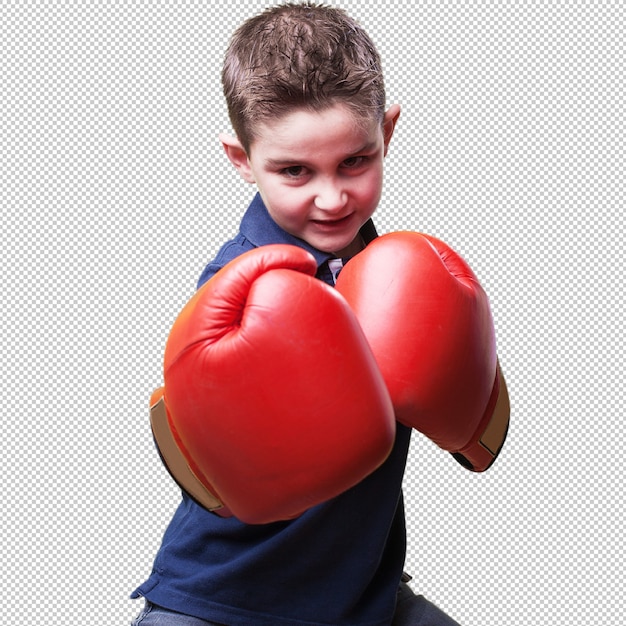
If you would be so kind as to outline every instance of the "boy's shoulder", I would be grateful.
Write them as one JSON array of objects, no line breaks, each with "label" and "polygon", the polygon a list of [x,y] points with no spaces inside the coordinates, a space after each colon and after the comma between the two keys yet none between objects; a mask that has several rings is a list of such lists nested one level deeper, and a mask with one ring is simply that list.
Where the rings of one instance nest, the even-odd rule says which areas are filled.
[{"label": "boy's shoulder", "polygon": [[233,259],[248,251],[261,246],[272,244],[289,244],[303,248],[312,254],[316,260],[318,266],[325,262],[332,254],[319,251],[306,242],[286,232],[273,220],[263,202],[258,192],[252,200],[241,221],[238,234],[232,239],[223,244],[216,256],[204,269],[197,284],[198,288],[211,278],[216,272]]},{"label": "boy's shoulder", "polygon": [[229,262],[244,253],[257,247],[244,235],[240,232],[232,239],[223,244],[215,257],[204,269],[198,280],[197,287],[199,288],[211,278],[215,273]]}]

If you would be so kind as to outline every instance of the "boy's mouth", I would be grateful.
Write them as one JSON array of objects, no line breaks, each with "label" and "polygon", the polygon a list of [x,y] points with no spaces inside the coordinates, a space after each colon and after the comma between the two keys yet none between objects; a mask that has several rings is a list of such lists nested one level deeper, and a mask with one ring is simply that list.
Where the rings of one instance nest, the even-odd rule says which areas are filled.
[{"label": "boy's mouth", "polygon": [[351,213],[341,218],[335,219],[311,220],[314,224],[322,228],[335,228],[340,227],[344,225],[349,222],[352,217],[353,213]]}]

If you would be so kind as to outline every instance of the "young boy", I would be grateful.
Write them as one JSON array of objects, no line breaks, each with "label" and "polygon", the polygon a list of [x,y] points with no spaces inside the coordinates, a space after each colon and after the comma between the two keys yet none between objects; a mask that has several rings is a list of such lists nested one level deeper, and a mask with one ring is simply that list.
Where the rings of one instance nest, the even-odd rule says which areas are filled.
[{"label": "young boy", "polygon": [[[366,32],[341,10],[310,4],[287,4],[271,9],[244,23],[235,33],[227,52],[223,73],[224,90],[235,134],[220,137],[228,158],[246,182],[256,185],[258,192],[242,219],[239,235],[225,244],[200,276],[200,287],[228,262],[252,248],[275,243],[293,244],[313,253],[318,265],[317,277],[332,286],[343,259],[355,255],[377,236],[371,219],[381,196],[384,160],[401,109],[396,104],[386,109],[380,58]],[[204,625],[208,624],[285,625],[454,625],[454,621],[421,596],[414,595],[404,581],[405,524],[401,485],[409,447],[410,429],[398,423],[394,448],[383,465],[350,490],[290,521],[253,525],[209,513],[186,494],[165,533],[151,576],[131,596],[146,598],[146,607],[133,624]]]}]

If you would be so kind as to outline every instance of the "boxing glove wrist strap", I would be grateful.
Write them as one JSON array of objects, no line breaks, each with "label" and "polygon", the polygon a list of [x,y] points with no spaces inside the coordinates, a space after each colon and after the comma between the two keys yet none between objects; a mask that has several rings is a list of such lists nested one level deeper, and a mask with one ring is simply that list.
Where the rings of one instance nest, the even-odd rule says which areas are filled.
[{"label": "boxing glove wrist strap", "polygon": [[162,461],[175,482],[198,503],[209,511],[216,511],[223,508],[223,503],[206,489],[190,468],[185,458],[180,452],[170,427],[164,398],[162,397],[150,407],[150,420],[153,436]]},{"label": "boxing glove wrist strap", "polygon": [[493,388],[487,408],[481,421],[481,425],[486,422],[486,426],[479,428],[478,432],[464,448],[456,452],[452,452],[452,456],[462,465],[469,470],[482,472],[489,468],[498,456],[507,437],[510,415],[510,405],[507,386],[498,363]]}]

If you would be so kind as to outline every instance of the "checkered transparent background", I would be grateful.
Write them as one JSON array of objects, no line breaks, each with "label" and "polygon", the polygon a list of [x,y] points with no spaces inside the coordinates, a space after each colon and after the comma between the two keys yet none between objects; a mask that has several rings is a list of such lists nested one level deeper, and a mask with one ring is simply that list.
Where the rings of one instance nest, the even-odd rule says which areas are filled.
[{"label": "checkered transparent background", "polygon": [[[403,112],[388,156],[386,190],[376,219],[381,232],[406,228],[437,234],[471,263],[492,299],[501,362],[509,384],[513,418],[509,440],[497,464],[483,476],[470,474],[416,433],[405,483],[409,539],[408,568],[415,587],[466,626],[624,624],[624,254],[624,7],[616,1],[523,3],[368,1],[341,4],[369,29],[385,61],[389,101],[402,103]],[[259,2],[165,2],[155,3],[8,2],[0,7],[0,122],[2,305],[3,490],[0,595],[2,622],[9,624],[127,624],[140,607],[127,596],[145,577],[179,496],[154,451],[147,422],[148,394],[160,383],[162,350],[172,321],[193,290],[198,274],[223,241],[232,235],[253,190],[240,181],[222,154],[216,135],[229,127],[219,85],[220,63],[229,35],[242,20],[266,6]]]}]

